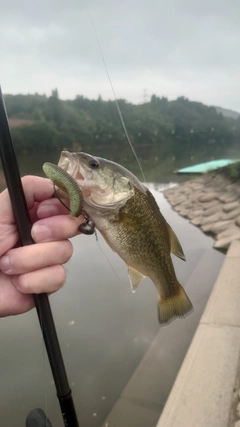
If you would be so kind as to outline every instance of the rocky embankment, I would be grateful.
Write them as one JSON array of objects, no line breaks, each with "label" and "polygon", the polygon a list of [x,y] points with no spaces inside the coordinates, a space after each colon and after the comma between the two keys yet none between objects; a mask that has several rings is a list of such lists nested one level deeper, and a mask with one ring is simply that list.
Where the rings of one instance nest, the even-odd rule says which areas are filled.
[{"label": "rocky embankment", "polygon": [[232,179],[218,172],[214,172],[183,183],[164,191],[164,194],[174,209],[182,216],[189,218],[190,222],[195,225],[200,227],[204,232],[212,235],[216,240],[214,247],[218,249],[226,250],[233,240],[240,240],[240,179]]}]

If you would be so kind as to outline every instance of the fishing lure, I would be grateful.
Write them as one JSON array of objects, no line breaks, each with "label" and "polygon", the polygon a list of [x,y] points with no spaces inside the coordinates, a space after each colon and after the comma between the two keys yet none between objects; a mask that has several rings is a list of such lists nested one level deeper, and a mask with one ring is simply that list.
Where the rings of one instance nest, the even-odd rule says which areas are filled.
[{"label": "fishing lure", "polygon": [[53,181],[54,185],[56,185],[63,191],[68,195],[70,202],[70,206],[69,210],[72,216],[77,217],[82,213],[83,205],[83,200],[82,193],[76,181],[68,173],[58,166],[49,162],[43,163],[43,170],[47,177]]},{"label": "fishing lure", "polygon": [[82,213],[84,217],[84,223],[80,224],[78,228],[81,233],[88,235],[94,234],[95,230],[95,225],[93,221],[87,216],[83,210],[83,198],[82,193],[76,181],[68,173],[58,166],[49,162],[45,162],[43,166],[43,170],[48,178],[52,180],[54,184],[68,195],[70,202],[70,209],[59,199],[64,206],[69,210],[72,216],[77,217]]}]

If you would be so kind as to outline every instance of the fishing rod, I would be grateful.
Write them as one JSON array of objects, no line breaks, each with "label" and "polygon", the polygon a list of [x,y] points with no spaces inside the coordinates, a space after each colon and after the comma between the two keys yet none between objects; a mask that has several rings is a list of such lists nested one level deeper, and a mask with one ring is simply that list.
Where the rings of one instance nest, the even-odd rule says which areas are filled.
[{"label": "fishing rod", "polygon": [[[47,294],[43,293],[33,295],[38,317],[44,340],[55,384],[59,402],[65,427],[79,427],[79,425],[75,409],[71,391],[68,381],[56,330],[49,301]],[[22,246],[30,245],[35,243],[31,236],[31,228],[32,226],[24,193],[20,176],[19,169],[9,128],[7,114],[3,96],[0,86],[0,155],[2,162],[3,169],[18,230],[20,242]]]}]

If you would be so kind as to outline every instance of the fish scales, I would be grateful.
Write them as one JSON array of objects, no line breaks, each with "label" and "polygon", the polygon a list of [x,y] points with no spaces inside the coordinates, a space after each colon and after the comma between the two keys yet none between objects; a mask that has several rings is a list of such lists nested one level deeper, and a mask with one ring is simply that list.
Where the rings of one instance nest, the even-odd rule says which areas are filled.
[{"label": "fish scales", "polygon": [[[170,295],[176,290],[176,278],[171,258],[170,256],[165,256],[164,249],[170,255],[170,242],[166,222],[160,211],[156,209],[156,203],[150,192],[147,189],[146,196],[141,194],[139,190],[135,187],[135,195],[109,219],[109,227],[105,229],[101,230],[101,225],[99,225],[99,229],[113,247],[117,244],[119,254],[127,264],[136,268],[145,276],[149,276],[152,280],[157,279],[163,283],[167,281],[168,285],[161,297]],[[160,263],[161,269],[158,268]],[[159,289],[160,294],[162,289]]]}]

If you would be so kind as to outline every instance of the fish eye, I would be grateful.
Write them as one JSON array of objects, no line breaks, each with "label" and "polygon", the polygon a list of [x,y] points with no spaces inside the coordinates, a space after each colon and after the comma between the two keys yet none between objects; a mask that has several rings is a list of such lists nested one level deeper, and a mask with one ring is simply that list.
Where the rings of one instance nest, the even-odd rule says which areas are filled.
[{"label": "fish eye", "polygon": [[91,160],[89,163],[89,164],[92,169],[96,169],[99,168],[99,164],[97,160]]}]

